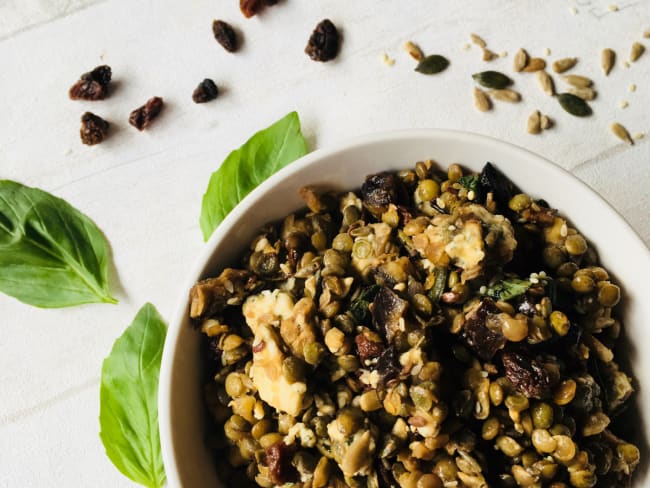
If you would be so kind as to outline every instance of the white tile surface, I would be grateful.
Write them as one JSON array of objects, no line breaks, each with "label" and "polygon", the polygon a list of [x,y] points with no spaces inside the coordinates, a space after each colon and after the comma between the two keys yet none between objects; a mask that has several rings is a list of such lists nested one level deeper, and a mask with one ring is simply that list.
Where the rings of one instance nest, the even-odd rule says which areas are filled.
[{"label": "white tile surface", "polygon": [[[130,486],[103,456],[98,433],[98,382],[102,358],[145,300],[153,302],[166,317],[182,293],[178,283],[203,245],[198,220],[201,197],[210,174],[224,157],[254,132],[296,108],[312,149],[368,132],[413,127],[444,127],[488,134],[535,151],[577,174],[610,201],[634,226],[646,242],[650,242],[650,222],[647,217],[650,155],[649,87],[650,53],[628,68],[621,66],[632,44],[650,24],[650,2],[619,2],[619,12],[609,12],[611,1],[485,2],[450,2],[370,0],[286,1],[249,21],[239,13],[236,0],[66,2],[0,1],[0,176],[52,191],[92,217],[109,238],[119,281],[114,286],[120,306],[98,305],[54,311],[37,310],[0,294],[0,391],[0,486]],[[585,121],[570,117],[539,89],[535,75],[512,75],[525,100],[519,105],[498,104],[493,112],[482,115],[473,108],[471,73],[487,69],[510,71],[513,53],[521,46],[540,57],[547,46],[553,52],[548,61],[569,55],[581,58],[574,71],[594,78],[599,95],[592,105],[596,114]],[[72,102],[66,92],[79,74],[103,62],[112,65],[116,87],[104,102]],[[326,16],[343,29],[344,43],[338,60],[325,64],[311,62],[302,51],[313,26]],[[427,77],[413,72],[414,63],[401,49],[405,40],[417,41],[426,53],[440,53],[451,59],[451,67],[442,75]],[[79,116],[89,109],[111,121],[111,137],[92,149],[81,144],[78,137]],[[141,134],[127,124],[128,113],[154,94],[164,97],[167,108],[149,131]],[[245,34],[244,48],[235,55],[227,53],[212,39],[211,20],[218,17],[231,22]],[[194,105],[190,99],[193,88],[203,77],[212,77],[224,91],[212,104]],[[556,127],[538,137],[524,131],[527,115],[536,108],[556,119]],[[483,64],[478,49],[462,50],[472,31],[484,37],[493,51],[510,53],[506,58]],[[630,148],[607,132],[614,119],[647,136]],[[606,79],[598,67],[601,48],[616,48],[620,61]],[[393,67],[386,67],[379,58],[384,51],[397,60]],[[622,98],[630,103],[626,110],[618,108]],[[637,83],[637,92],[628,93],[630,83]]]}]

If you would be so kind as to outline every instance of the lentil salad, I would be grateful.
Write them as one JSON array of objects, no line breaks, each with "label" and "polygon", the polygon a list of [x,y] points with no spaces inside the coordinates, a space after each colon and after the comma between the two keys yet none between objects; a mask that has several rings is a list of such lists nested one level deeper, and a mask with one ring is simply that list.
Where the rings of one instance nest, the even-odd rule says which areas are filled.
[{"label": "lentil salad", "polygon": [[443,173],[430,161],[418,162],[413,170],[368,175],[360,191],[337,194],[300,189],[308,209],[262,229],[242,259],[241,269],[226,268],[220,275],[197,283],[190,292],[190,315],[205,335],[206,403],[213,423],[209,437],[221,475],[244,486],[367,487],[594,486],[626,486],[640,458],[638,447],[618,437],[609,424],[633,393],[632,380],[615,363],[612,350],[621,332],[621,323],[611,314],[621,295],[585,238],[545,202],[532,200],[488,162],[480,175],[467,174],[456,164]]}]

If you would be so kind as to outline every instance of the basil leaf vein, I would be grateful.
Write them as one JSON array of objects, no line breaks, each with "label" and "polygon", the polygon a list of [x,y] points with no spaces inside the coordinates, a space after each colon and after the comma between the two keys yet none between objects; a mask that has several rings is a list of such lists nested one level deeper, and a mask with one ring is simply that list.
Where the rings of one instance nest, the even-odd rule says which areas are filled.
[{"label": "basil leaf vein", "polygon": [[161,357],[167,329],[165,322],[152,304],[147,303],[140,310],[131,324],[115,343],[109,356],[103,361],[100,391],[100,436],[107,455],[120,472],[134,481],[148,487],[157,488],[164,485],[165,475],[160,444],[157,397]]},{"label": "basil leaf vein", "polygon": [[203,236],[206,241],[229,212],[252,190],[275,172],[307,153],[306,142],[301,132],[298,114],[293,111],[267,128],[256,133],[238,149],[232,151],[218,169],[212,175],[202,201],[200,224]]},{"label": "basil leaf vein", "polygon": [[108,284],[109,249],[107,241],[98,227],[86,216],[65,201],[37,188],[32,188],[10,180],[0,180],[0,291],[30,305],[45,308],[57,308],[97,302],[118,303],[111,295]]}]

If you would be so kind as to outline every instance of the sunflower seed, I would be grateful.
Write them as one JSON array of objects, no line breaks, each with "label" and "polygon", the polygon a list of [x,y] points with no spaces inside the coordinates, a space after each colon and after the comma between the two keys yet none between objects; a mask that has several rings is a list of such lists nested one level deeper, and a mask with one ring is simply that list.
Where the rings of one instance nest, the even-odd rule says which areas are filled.
[{"label": "sunflower seed", "polygon": [[495,71],[485,71],[483,72],[472,74],[472,78],[481,85],[487,88],[496,89],[501,89],[505,88],[513,83],[511,79],[502,73]]},{"label": "sunflower seed", "polygon": [[611,48],[607,48],[602,51],[601,58],[601,65],[604,72],[607,77],[614,65],[616,56],[615,52]]},{"label": "sunflower seed", "polygon": [[546,115],[542,115],[540,121],[540,125],[541,129],[546,130],[552,127],[553,125],[553,120],[551,119]]},{"label": "sunflower seed", "polygon": [[553,63],[553,70],[557,73],[562,73],[574,67],[577,62],[577,58],[565,58],[557,60]]},{"label": "sunflower seed", "polygon": [[424,60],[424,55],[421,49],[415,44],[411,41],[407,41],[404,45],[404,50],[414,59],[418,62]]},{"label": "sunflower seed", "polygon": [[629,145],[633,145],[634,143],[629,133],[626,128],[619,123],[615,122],[610,125],[610,129],[613,134],[623,141],[629,144]]},{"label": "sunflower seed", "polygon": [[634,62],[643,54],[645,50],[645,46],[642,44],[638,42],[634,42],[631,48],[630,57],[630,61]]},{"label": "sunflower seed", "polygon": [[538,80],[542,89],[547,95],[552,96],[555,94],[555,89],[553,80],[549,74],[545,71],[538,71],[537,74]]},{"label": "sunflower seed", "polygon": [[474,102],[476,107],[479,111],[484,112],[488,111],[493,107],[490,100],[484,91],[477,87],[474,87]]},{"label": "sunflower seed", "polygon": [[573,94],[569,93],[563,93],[558,96],[558,100],[563,109],[570,114],[575,116],[582,117],[591,115],[592,113],[591,107],[584,100]]},{"label": "sunflower seed", "polygon": [[564,81],[573,86],[577,88],[581,88],[590,87],[593,83],[591,79],[583,76],[570,74],[572,75],[567,75],[563,76]]},{"label": "sunflower seed", "polygon": [[423,74],[435,74],[443,71],[449,66],[449,61],[445,57],[438,55],[430,55],[421,60],[414,70]]},{"label": "sunflower seed", "polygon": [[540,112],[536,109],[529,117],[527,120],[527,132],[530,134],[539,134],[541,131],[541,121]]},{"label": "sunflower seed", "polygon": [[517,51],[514,57],[513,64],[513,68],[515,72],[520,72],[524,69],[528,62],[529,57],[526,51],[522,48]]},{"label": "sunflower seed", "polygon": [[594,100],[596,96],[596,91],[591,88],[587,87],[583,88],[578,88],[574,87],[569,89],[569,93],[573,94],[584,100],[589,101]]},{"label": "sunflower seed", "polygon": [[523,70],[525,72],[534,72],[542,70],[546,68],[546,61],[541,58],[530,58],[527,63]]},{"label": "sunflower seed", "polygon": [[473,33],[469,35],[472,41],[472,42],[482,48],[485,48],[487,45],[485,41],[479,36]]},{"label": "sunflower seed", "polygon": [[498,89],[496,90],[492,90],[488,92],[491,98],[496,100],[508,102],[513,103],[518,103],[521,99],[521,95],[517,91],[509,89]]},{"label": "sunflower seed", "polygon": [[486,48],[483,48],[483,53],[482,60],[485,61],[491,61],[497,58],[498,56],[497,54],[490,50]]}]

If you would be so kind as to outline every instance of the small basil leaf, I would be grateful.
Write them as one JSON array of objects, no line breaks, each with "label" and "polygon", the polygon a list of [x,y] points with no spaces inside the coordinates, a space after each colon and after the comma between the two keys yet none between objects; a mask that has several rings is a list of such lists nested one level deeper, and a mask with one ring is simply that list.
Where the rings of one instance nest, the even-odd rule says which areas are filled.
[{"label": "small basil leaf", "polygon": [[496,300],[501,300],[506,301],[523,294],[529,289],[531,285],[530,281],[512,278],[510,279],[505,279],[488,288],[487,295]]},{"label": "small basil leaf", "polygon": [[166,325],[153,305],[147,302],[140,310],[131,324],[115,343],[110,354],[103,362],[101,377],[100,398],[100,436],[107,455],[120,472],[134,481],[148,487],[157,488],[163,486],[165,479],[159,436],[157,395],[161,357],[166,333]]},{"label": "small basil leaf", "polygon": [[39,189],[28,187],[14,181],[2,180],[0,184],[0,291],[28,304],[45,308],[57,308],[97,302],[118,303],[110,294],[108,279],[109,247],[104,235],[90,219],[63,200]]},{"label": "small basil leaf", "polygon": [[252,190],[275,172],[307,153],[307,146],[301,131],[299,118],[297,112],[292,112],[269,127],[256,133],[238,149],[231,152],[216,172],[212,174],[206,191],[203,197],[200,221],[203,236],[206,241],[229,212]]},{"label": "small basil leaf", "polygon": [[441,72],[445,70],[449,65],[449,61],[444,57],[440,55],[430,55],[421,60],[416,67],[415,70],[416,71],[423,74],[436,74]]},{"label": "small basil leaf", "polygon": [[373,300],[382,286],[374,284],[376,285],[371,285],[364,289],[359,295],[359,297],[352,301],[350,305],[350,311],[358,323],[364,323],[370,320],[370,314],[369,307]]}]

